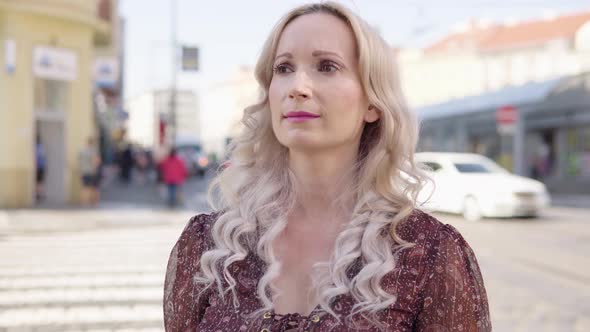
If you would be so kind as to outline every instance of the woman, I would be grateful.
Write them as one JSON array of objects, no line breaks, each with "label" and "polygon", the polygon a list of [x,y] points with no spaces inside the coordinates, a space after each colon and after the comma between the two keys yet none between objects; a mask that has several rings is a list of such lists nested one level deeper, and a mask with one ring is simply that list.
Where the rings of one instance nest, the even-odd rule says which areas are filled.
[{"label": "woman", "polygon": [[197,216],[191,219],[171,253],[166,279],[164,300],[165,326],[168,331],[491,331],[485,289],[473,252],[457,231],[415,208],[422,178],[412,159],[417,139],[417,124],[405,105],[397,82],[390,48],[365,22],[338,4],[328,2],[303,6],[288,13],[277,25],[266,42],[256,68],[256,76],[264,92],[259,103],[246,109],[243,117],[244,131],[235,141],[229,165],[213,182],[212,192],[218,202],[216,214]]}]

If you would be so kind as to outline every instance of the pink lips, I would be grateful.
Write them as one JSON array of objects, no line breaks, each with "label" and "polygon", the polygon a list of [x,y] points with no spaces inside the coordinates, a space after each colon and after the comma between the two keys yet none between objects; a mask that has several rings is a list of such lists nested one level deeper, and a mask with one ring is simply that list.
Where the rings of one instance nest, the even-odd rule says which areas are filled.
[{"label": "pink lips", "polygon": [[292,111],[294,112],[290,112],[285,115],[285,119],[291,122],[302,122],[320,117],[319,115],[307,112],[301,111]]}]

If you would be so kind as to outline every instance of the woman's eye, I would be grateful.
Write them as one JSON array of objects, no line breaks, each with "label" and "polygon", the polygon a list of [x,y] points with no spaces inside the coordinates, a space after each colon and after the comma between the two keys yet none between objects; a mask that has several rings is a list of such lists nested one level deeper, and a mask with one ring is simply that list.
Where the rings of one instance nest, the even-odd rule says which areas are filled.
[{"label": "woman's eye", "polygon": [[290,67],[286,64],[282,63],[284,64],[279,64],[275,66],[274,65],[273,71],[274,73],[279,74],[283,74],[288,73],[292,71]]},{"label": "woman's eye", "polygon": [[319,71],[322,72],[328,72],[328,73],[337,71],[339,69],[337,65],[330,61],[322,61],[319,66]]}]

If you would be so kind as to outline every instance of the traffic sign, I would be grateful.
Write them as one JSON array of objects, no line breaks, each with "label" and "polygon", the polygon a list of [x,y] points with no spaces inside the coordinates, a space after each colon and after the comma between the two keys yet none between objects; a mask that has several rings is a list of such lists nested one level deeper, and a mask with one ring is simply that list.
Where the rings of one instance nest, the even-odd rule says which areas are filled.
[{"label": "traffic sign", "polygon": [[195,72],[199,70],[199,47],[182,46],[182,71],[193,71]]},{"label": "traffic sign", "polygon": [[496,120],[497,128],[499,133],[505,135],[509,135],[514,133],[516,128],[516,124],[518,117],[518,113],[517,109],[510,105],[506,105],[501,107],[496,110]]}]

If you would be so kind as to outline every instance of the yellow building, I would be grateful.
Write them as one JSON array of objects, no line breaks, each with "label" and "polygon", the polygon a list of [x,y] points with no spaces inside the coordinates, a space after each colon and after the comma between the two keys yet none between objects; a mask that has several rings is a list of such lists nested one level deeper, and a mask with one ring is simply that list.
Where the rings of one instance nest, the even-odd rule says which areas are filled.
[{"label": "yellow building", "polygon": [[78,153],[85,146],[87,138],[96,135],[92,96],[93,82],[91,69],[94,61],[94,49],[110,42],[110,15],[104,16],[105,9],[112,7],[110,1],[94,0],[0,0],[0,208],[26,207],[35,205],[36,169],[36,148],[37,138],[41,141],[46,157],[45,191],[46,201],[52,204],[70,204],[79,201],[80,178],[78,170]]}]

